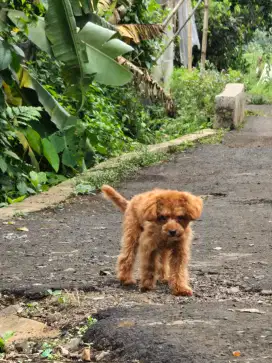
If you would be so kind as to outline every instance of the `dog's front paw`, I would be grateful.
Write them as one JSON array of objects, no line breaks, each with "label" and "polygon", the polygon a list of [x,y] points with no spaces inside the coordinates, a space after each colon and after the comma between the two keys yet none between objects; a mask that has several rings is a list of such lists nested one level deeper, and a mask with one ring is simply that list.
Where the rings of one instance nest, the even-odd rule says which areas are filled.
[{"label": "dog's front paw", "polygon": [[125,286],[136,285],[137,281],[135,279],[131,278],[129,279],[120,279],[120,283]]},{"label": "dog's front paw", "polygon": [[140,283],[140,291],[142,292],[146,292],[154,289],[155,287],[155,282],[152,280],[145,280]]},{"label": "dog's front paw", "polygon": [[180,287],[176,287],[172,288],[172,291],[173,295],[178,296],[192,296],[193,294],[193,290],[188,286],[178,286]]}]

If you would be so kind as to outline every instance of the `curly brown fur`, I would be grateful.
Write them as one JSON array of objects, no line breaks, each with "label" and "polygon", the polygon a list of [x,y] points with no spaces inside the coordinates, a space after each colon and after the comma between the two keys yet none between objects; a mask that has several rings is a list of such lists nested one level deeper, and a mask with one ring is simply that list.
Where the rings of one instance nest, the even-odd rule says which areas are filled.
[{"label": "curly brown fur", "polygon": [[125,285],[137,283],[132,277],[133,267],[139,247],[141,267],[141,277],[140,286],[142,291],[150,290],[154,288],[159,277],[162,281],[168,281],[174,295],[192,295],[192,290],[189,284],[188,264],[190,257],[190,250],[192,238],[192,231],[190,226],[190,222],[200,217],[202,211],[203,205],[202,199],[189,193],[172,190],[155,189],[151,191],[134,196],[129,202],[111,187],[106,185],[102,187],[104,195],[120,208],[124,213],[122,246],[117,265],[118,278]]}]

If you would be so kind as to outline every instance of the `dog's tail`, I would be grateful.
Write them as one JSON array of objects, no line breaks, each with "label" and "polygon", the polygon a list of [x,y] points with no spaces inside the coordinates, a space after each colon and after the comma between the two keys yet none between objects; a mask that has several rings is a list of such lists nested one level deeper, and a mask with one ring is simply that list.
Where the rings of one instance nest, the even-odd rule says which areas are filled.
[{"label": "dog's tail", "polygon": [[111,186],[107,185],[103,185],[101,189],[105,197],[110,200],[123,212],[125,212],[126,209],[128,204],[128,200],[127,200],[113,188]]}]

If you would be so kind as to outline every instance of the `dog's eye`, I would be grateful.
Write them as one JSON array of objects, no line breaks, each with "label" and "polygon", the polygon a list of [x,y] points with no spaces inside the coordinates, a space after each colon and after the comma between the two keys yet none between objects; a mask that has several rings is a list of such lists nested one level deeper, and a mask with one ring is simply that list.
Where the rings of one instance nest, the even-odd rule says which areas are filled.
[{"label": "dog's eye", "polygon": [[158,216],[158,221],[162,222],[167,220],[167,217],[163,215],[159,215],[161,216]]},{"label": "dog's eye", "polygon": [[182,221],[186,218],[185,217],[181,215],[182,216],[178,216],[177,219],[180,223]]}]

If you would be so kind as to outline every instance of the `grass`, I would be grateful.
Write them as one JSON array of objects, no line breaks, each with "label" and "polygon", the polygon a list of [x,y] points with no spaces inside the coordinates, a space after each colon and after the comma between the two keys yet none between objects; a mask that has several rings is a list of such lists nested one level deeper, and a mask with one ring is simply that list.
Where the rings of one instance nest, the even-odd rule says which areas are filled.
[{"label": "grass", "polygon": [[160,162],[169,160],[170,154],[165,152],[148,152],[146,149],[145,151],[134,153],[129,154],[119,158],[111,160],[100,165],[81,176],[81,178],[77,180],[77,184],[75,190],[75,194],[90,194],[100,189],[103,184],[108,184],[115,185],[121,181],[127,178],[133,174],[138,170],[143,167],[155,164]]},{"label": "grass", "polygon": [[75,194],[95,194],[96,191],[100,189],[103,184],[109,184],[115,186],[122,181],[135,174],[140,168],[145,167],[170,160],[173,153],[183,152],[199,144],[216,144],[221,143],[225,131],[220,130],[214,135],[203,138],[198,141],[191,141],[185,142],[178,146],[170,146],[167,152],[150,152],[146,149],[142,151],[121,156],[121,157],[106,161],[106,162],[99,165],[95,168],[82,175],[76,181]]},{"label": "grass", "polygon": [[222,143],[223,138],[225,134],[228,130],[226,129],[219,129],[216,134],[209,136],[205,138],[199,140],[198,143],[201,144],[218,144]]},{"label": "grass", "polygon": [[[252,53],[246,53],[244,57],[249,64],[249,72],[245,76],[244,80],[246,85],[246,89],[251,98],[250,102],[257,105],[260,104],[268,104],[272,103],[272,82],[258,84],[258,79],[256,74],[257,62],[259,56],[262,56],[262,53],[260,51],[256,51]],[[270,59],[272,59],[272,52],[270,55]]]}]

